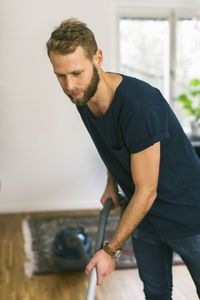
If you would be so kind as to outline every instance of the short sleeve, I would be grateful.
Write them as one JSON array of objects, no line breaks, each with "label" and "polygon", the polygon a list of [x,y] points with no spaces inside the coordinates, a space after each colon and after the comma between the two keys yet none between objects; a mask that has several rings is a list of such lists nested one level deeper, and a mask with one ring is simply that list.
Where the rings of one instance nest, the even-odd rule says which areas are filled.
[{"label": "short sleeve", "polygon": [[155,143],[163,140],[169,138],[168,123],[168,105],[165,103],[160,104],[156,103],[154,106],[152,103],[147,105],[139,107],[135,112],[128,112],[127,119],[125,129],[125,142],[130,154],[131,153],[136,153],[145,149],[151,146]]}]

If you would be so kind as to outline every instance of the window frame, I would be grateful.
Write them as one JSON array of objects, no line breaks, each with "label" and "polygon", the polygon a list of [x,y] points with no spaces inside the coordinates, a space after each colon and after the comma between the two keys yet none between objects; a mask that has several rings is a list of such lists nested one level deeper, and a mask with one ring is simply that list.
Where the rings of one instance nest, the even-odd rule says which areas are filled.
[{"label": "window frame", "polygon": [[131,5],[127,5],[123,4],[125,5],[116,6],[115,11],[114,40],[114,46],[117,50],[113,56],[112,56],[114,64],[116,70],[119,71],[120,67],[120,37],[119,26],[121,18],[142,18],[146,19],[150,18],[167,19],[169,22],[169,33],[168,40],[169,38],[168,47],[168,56],[167,61],[168,67],[165,72],[165,78],[164,95],[171,105],[173,106],[174,101],[175,97],[175,89],[174,85],[175,81],[176,51],[176,21],[181,18],[186,19],[191,19],[195,18],[200,19],[200,11],[196,5],[190,5],[181,8],[179,7],[162,7],[144,6],[146,7]]}]

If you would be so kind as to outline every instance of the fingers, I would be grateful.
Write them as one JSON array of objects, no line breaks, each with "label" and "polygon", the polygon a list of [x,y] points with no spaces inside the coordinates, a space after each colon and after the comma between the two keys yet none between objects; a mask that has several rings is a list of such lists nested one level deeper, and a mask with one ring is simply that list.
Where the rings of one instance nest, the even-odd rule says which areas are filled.
[{"label": "fingers", "polygon": [[102,285],[103,281],[104,275],[99,272],[97,274],[97,284],[98,286]]},{"label": "fingers", "polygon": [[114,204],[114,208],[120,207],[119,206],[119,202],[117,197],[113,197],[112,199]]},{"label": "fingers", "polygon": [[87,274],[89,274],[94,267],[96,267],[97,275],[97,284],[100,285],[102,284],[104,276],[108,275],[110,273],[114,270],[114,265],[115,265],[114,261],[108,254],[103,251],[105,250],[99,250],[93,257],[90,261],[86,267],[85,272]]},{"label": "fingers", "polygon": [[96,264],[94,259],[91,259],[87,266],[86,265],[85,273],[88,274],[90,273],[93,268],[93,266],[94,268]]},{"label": "fingers", "polygon": [[[104,277],[97,269],[97,285],[101,285],[103,281],[103,277]],[[94,267],[95,267],[94,263],[90,263],[86,266],[85,273],[88,274],[89,274],[93,268]]]},{"label": "fingers", "polygon": [[102,202],[103,207],[105,203],[108,198],[112,198],[114,203],[116,204],[113,206],[117,205],[117,197],[116,188],[111,185],[107,185],[103,194],[100,200],[101,204]]},{"label": "fingers", "polygon": [[[89,274],[91,271],[96,265],[96,264],[93,259],[92,259],[86,267],[85,272],[87,274]],[[97,285],[102,285],[104,275],[97,269]]]},{"label": "fingers", "polygon": [[104,207],[105,201],[106,203],[107,198],[102,197],[100,200],[101,203]]},{"label": "fingers", "polygon": [[113,202],[113,207],[111,208],[114,208],[119,207],[119,203],[118,199],[116,195],[110,195],[106,197],[102,197],[100,200],[101,203],[104,207],[105,202],[109,199],[107,198],[112,198]]}]

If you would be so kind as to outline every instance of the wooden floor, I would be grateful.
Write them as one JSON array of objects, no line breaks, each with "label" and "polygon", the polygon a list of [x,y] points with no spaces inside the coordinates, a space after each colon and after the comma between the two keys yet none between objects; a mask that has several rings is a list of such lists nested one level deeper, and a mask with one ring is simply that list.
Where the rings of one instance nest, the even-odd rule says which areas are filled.
[{"label": "wooden floor", "polygon": [[[81,272],[77,272],[61,274],[39,275],[28,278],[24,273],[24,264],[25,258],[23,246],[23,239],[21,231],[21,220],[28,214],[13,214],[9,215],[0,215],[0,300],[84,300],[87,288],[88,280],[88,276]],[[142,290],[142,285],[139,279],[137,269],[125,270],[116,271],[106,277],[102,286],[96,288],[96,300],[143,300],[144,296]],[[198,300],[195,291],[195,287],[185,266],[177,266],[173,268],[174,280],[174,300]],[[41,213],[40,216],[48,214]],[[49,216],[54,213],[48,213]],[[38,215],[33,213],[33,216]]]}]

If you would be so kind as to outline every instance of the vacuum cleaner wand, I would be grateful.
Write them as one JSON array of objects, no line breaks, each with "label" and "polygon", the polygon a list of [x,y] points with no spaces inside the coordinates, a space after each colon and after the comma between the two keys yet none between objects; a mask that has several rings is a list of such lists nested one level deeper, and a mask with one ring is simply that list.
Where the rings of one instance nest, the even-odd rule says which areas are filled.
[{"label": "vacuum cleaner wand", "polygon": [[[100,213],[98,221],[98,230],[97,235],[94,252],[95,253],[102,248],[104,240],[105,231],[106,227],[107,219],[110,211],[113,206],[113,200],[110,198],[109,197],[103,207],[103,208]],[[96,267],[94,267],[91,272],[90,275],[88,288],[87,293],[86,300],[94,300],[95,298],[95,293],[97,282],[97,274]]]},{"label": "vacuum cleaner wand", "polygon": [[[103,247],[104,238],[107,220],[110,211],[114,204],[112,199],[108,198],[105,203],[103,208],[100,213],[98,223],[98,229],[95,247],[95,253]],[[97,282],[97,274],[96,267],[94,267],[91,272],[90,275],[88,288],[87,293],[86,300],[94,300],[95,298],[95,293]],[[128,203],[126,197],[118,193],[118,198],[119,204],[121,208],[120,219]]]},{"label": "vacuum cleaner wand", "polygon": [[104,238],[106,226],[108,216],[110,211],[113,206],[113,200],[111,198],[107,199],[107,200],[100,213],[98,221],[98,228],[97,237],[95,245],[94,253],[95,251],[95,253],[103,247]]}]

